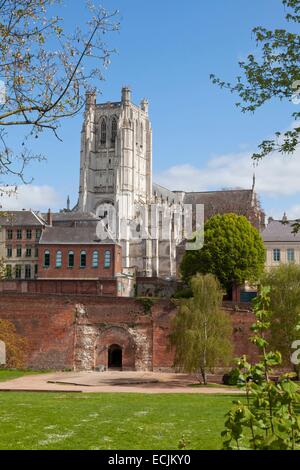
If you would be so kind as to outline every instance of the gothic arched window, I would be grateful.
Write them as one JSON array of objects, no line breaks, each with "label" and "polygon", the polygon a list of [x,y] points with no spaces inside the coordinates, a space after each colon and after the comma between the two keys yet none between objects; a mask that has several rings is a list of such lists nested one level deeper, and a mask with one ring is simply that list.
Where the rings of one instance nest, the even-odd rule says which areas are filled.
[{"label": "gothic arched window", "polygon": [[116,118],[113,118],[112,122],[111,131],[111,142],[114,144],[116,140],[117,134],[117,122]]},{"label": "gothic arched window", "polygon": [[107,134],[107,128],[105,119],[102,119],[100,133],[101,131],[101,137],[100,139],[101,145],[105,145],[106,144]]},{"label": "gothic arched window", "polygon": [[68,266],[69,268],[73,268],[74,267],[75,257],[74,253],[73,251],[69,251],[68,256]]},{"label": "gothic arched window", "polygon": [[144,134],[143,123],[141,123],[140,132],[140,143],[141,147],[143,147],[144,139]]},{"label": "gothic arched window", "polygon": [[87,264],[87,258],[86,251],[81,251],[80,256],[80,266],[81,268],[85,268]]}]

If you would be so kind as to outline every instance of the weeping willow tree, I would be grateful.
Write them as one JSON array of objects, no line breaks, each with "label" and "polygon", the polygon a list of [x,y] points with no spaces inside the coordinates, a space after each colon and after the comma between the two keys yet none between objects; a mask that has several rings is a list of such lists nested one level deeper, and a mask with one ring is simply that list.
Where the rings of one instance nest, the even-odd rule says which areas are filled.
[{"label": "weeping willow tree", "polygon": [[217,279],[212,274],[198,275],[192,278],[191,283],[193,297],[182,301],[177,314],[173,321],[170,337],[170,347],[175,349],[175,355],[174,364],[176,368],[183,372],[195,374],[200,382],[207,384],[207,375],[208,371],[213,371],[214,367],[227,365],[230,361],[232,356],[232,328],[230,318],[222,309],[222,303],[223,293],[220,285]]}]

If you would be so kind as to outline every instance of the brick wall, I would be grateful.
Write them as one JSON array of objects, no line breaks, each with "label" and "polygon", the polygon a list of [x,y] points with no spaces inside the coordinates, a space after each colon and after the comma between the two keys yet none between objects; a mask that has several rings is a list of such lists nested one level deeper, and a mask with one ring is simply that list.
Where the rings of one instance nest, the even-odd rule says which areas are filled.
[{"label": "brick wall", "polygon": [[[175,306],[168,300],[161,300],[154,303],[151,312],[144,302],[137,299],[126,298],[72,295],[29,294],[1,293],[0,298],[0,318],[10,320],[16,325],[18,332],[28,338],[30,348],[27,360],[27,366],[34,368],[60,369],[65,368],[90,369],[108,365],[108,350],[111,345],[119,345],[123,351],[123,368],[141,370],[167,370],[172,367],[173,354],[168,347],[168,337],[172,317],[176,314]],[[231,316],[233,325],[233,336],[236,356],[246,353],[253,357],[256,349],[247,341],[250,334],[250,326],[253,322],[253,315],[250,310],[238,306],[234,307],[228,303],[225,308]]]},{"label": "brick wall", "polygon": [[[82,279],[113,278],[116,273],[120,273],[122,269],[121,264],[122,259],[121,248],[119,245],[112,244],[102,245],[49,245],[43,244],[39,246],[38,273],[38,279]],[[104,267],[104,254],[108,249],[111,253],[111,264],[109,268]],[[99,263],[97,268],[94,268],[92,264],[93,252],[98,250],[99,256]],[[86,267],[82,268],[80,266],[80,257],[81,251],[86,251]],[[62,255],[62,266],[59,268],[56,267],[56,257],[57,251],[61,251]],[[50,266],[46,268],[44,266],[44,255],[46,250],[50,253]],[[74,254],[74,267],[70,268],[68,265],[68,255],[71,250]]]}]

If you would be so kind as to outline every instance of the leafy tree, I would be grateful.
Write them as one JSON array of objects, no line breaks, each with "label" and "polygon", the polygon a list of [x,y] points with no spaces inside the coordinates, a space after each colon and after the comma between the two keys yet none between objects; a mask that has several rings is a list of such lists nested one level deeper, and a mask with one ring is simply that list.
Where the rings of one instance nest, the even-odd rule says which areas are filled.
[{"label": "leafy tree", "polygon": [[256,322],[252,328],[254,334],[251,340],[259,349],[261,353],[261,362],[251,365],[245,356],[238,360],[238,366],[240,373],[239,381],[241,387],[246,393],[246,399],[233,401],[233,406],[226,416],[225,429],[222,434],[223,440],[223,449],[232,450],[249,448],[255,450],[293,450],[300,449],[300,422],[299,417],[300,391],[299,384],[294,383],[291,379],[294,374],[283,374],[276,383],[271,380],[273,368],[281,365],[281,353],[270,351],[266,337],[271,324],[272,313],[270,309],[270,288],[266,287],[261,290],[260,296],[254,301],[254,312],[256,316]]},{"label": "leafy tree", "polygon": [[264,268],[265,258],[265,249],[260,234],[250,223],[244,216],[240,216],[233,214],[226,214],[222,215],[217,215],[208,220],[204,227],[205,239],[203,248],[201,250],[187,251],[183,258],[180,268],[184,280],[188,281],[191,277],[197,273],[212,273],[218,278],[223,287],[229,290],[234,284],[240,285],[247,281],[258,280]]},{"label": "leafy tree", "polygon": [[[282,29],[269,30],[259,25],[252,30],[260,50],[256,57],[251,53],[246,60],[239,63],[243,76],[239,76],[235,84],[227,83],[211,74],[212,82],[223,88],[227,88],[232,92],[238,94],[241,100],[237,105],[244,112],[254,112],[266,103],[274,98],[299,103],[300,79],[300,35],[298,31],[294,32]],[[259,152],[254,154],[253,158],[257,160],[262,158],[275,151],[285,154],[292,154],[299,145],[300,135],[300,126],[297,122],[294,128],[283,133],[277,132],[274,139],[263,141],[259,146]],[[282,0],[283,5],[287,8],[285,17],[288,22],[300,24],[300,0]],[[300,112],[294,112],[291,117],[297,121],[300,117]]]},{"label": "leafy tree", "polygon": [[[3,83],[2,88],[0,82],[0,175],[14,175],[15,179],[24,181],[24,168],[33,158],[42,159],[41,155],[33,155],[28,146],[29,137],[38,138],[40,131],[49,130],[58,138],[57,130],[61,120],[75,115],[81,111],[85,103],[85,93],[91,90],[91,82],[96,79],[103,80],[103,74],[100,67],[107,67],[112,51],[108,48],[103,40],[105,33],[117,30],[118,26],[114,19],[117,12],[109,13],[101,7],[95,7],[89,0],[88,7],[92,16],[84,32],[78,28],[71,34],[64,29],[63,18],[52,16],[53,7],[59,8],[62,0],[0,0],[0,79]],[[29,129],[20,143],[20,151],[9,149],[9,137],[14,135],[14,145],[16,144],[14,130],[17,126]],[[6,186],[8,192],[7,183],[1,182],[3,190]]]},{"label": "leafy tree", "polygon": [[294,264],[282,265],[273,269],[263,277],[262,281],[263,285],[270,286],[270,309],[272,313],[270,320],[270,346],[280,352],[282,356],[285,365],[290,364],[291,348],[292,343],[300,338],[298,329],[300,322],[300,267]]},{"label": "leafy tree", "polygon": [[193,298],[182,300],[177,314],[173,322],[170,337],[170,341],[171,347],[175,348],[175,358],[174,363],[177,368],[184,372],[196,374],[200,382],[202,377],[203,384],[207,384],[207,371],[212,369],[217,366],[225,365],[230,361],[232,350],[232,328],[230,319],[226,313],[221,308],[223,294],[219,283],[213,275],[208,274],[204,276],[200,275],[195,276],[191,281],[191,285],[193,293]]},{"label": "leafy tree", "polygon": [[20,368],[24,367],[24,362],[28,347],[28,343],[26,339],[18,334],[14,325],[14,324],[7,320],[0,320],[0,339],[5,343],[6,349],[6,368]]}]

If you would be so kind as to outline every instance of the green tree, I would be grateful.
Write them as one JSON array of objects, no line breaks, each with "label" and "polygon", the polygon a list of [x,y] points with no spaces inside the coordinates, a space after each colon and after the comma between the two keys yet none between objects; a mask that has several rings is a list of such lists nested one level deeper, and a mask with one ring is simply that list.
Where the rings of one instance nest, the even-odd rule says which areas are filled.
[{"label": "green tree", "polygon": [[[282,29],[269,30],[263,27],[259,26],[252,29],[259,51],[257,55],[249,54],[247,60],[239,63],[243,76],[239,76],[235,84],[227,83],[214,75],[210,75],[213,82],[223,88],[227,88],[232,92],[238,94],[241,100],[237,105],[244,112],[254,112],[270,100],[275,99],[299,102],[300,80],[300,35],[297,27],[294,32]],[[300,111],[292,113],[292,118],[298,122],[293,129],[285,132],[277,132],[274,139],[263,141],[259,146],[259,151],[252,156],[257,161],[275,151],[285,154],[292,154],[299,145],[300,135],[300,127],[299,123]],[[286,10],[285,19],[290,23],[300,24],[300,0],[281,0]]]},{"label": "green tree", "polygon": [[270,309],[270,287],[264,287],[254,302],[254,312],[257,320],[252,327],[253,335],[250,341],[256,345],[261,354],[261,361],[251,365],[244,356],[238,360],[238,368],[240,372],[239,381],[241,387],[246,393],[245,400],[235,400],[231,409],[226,416],[225,429],[222,434],[223,440],[223,449],[232,450],[249,448],[255,450],[300,450],[300,430],[299,407],[300,402],[299,385],[292,381],[293,373],[282,375],[277,382],[272,381],[271,377],[274,368],[280,366],[282,361],[280,352],[270,350],[267,338],[271,323],[272,313]]},{"label": "green tree", "polygon": [[[32,158],[42,159],[41,155],[33,155],[28,144],[30,138],[37,138],[42,131],[50,131],[58,138],[57,130],[62,120],[74,116],[84,108],[86,92],[92,91],[91,82],[103,80],[103,71],[108,65],[112,51],[103,40],[105,34],[118,29],[118,24],[115,20],[116,12],[110,13],[101,7],[96,7],[88,0],[87,7],[90,11],[90,19],[82,32],[77,24],[73,32],[66,30],[63,17],[53,16],[53,12],[63,12],[61,0],[0,0],[0,176],[15,176],[17,184],[20,178],[24,182],[24,168]],[[24,129],[24,135],[17,143],[15,128]],[[7,185],[5,181],[0,181],[3,190]],[[9,148],[13,143],[14,149]]]},{"label": "green tree", "polygon": [[[274,349],[280,351],[284,364],[289,366],[291,357],[291,349],[292,343],[300,338],[299,330],[300,318],[300,267],[294,264],[282,265],[273,269],[264,276],[262,280],[262,284],[270,287],[270,309],[272,313],[270,320],[270,330],[271,334],[270,341],[270,346]],[[297,372],[299,375],[299,368]]]},{"label": "green tree", "polygon": [[17,333],[16,328],[13,323],[7,320],[0,320],[0,340],[4,342],[6,347],[6,368],[20,368],[24,367],[25,363],[25,357],[27,353],[28,349],[28,341]]},{"label": "green tree", "polygon": [[184,372],[196,374],[197,378],[205,384],[207,383],[207,372],[217,366],[226,365],[229,363],[232,353],[232,327],[230,318],[222,309],[222,298],[223,294],[219,283],[213,275],[196,275],[191,281],[193,297],[189,299],[181,301],[178,312],[173,321],[170,337],[170,341],[171,347],[175,349],[175,354],[174,365],[180,370]]},{"label": "green tree", "polygon": [[247,281],[254,281],[258,280],[262,273],[264,268],[265,258],[265,250],[262,239],[259,233],[244,216],[240,216],[233,214],[226,214],[222,215],[217,215],[208,220],[204,228],[205,239],[203,249],[192,251],[187,251],[184,256],[180,268],[184,281],[189,281],[190,278],[197,273],[212,273],[218,278],[223,287],[229,290],[234,284],[240,285]]}]

